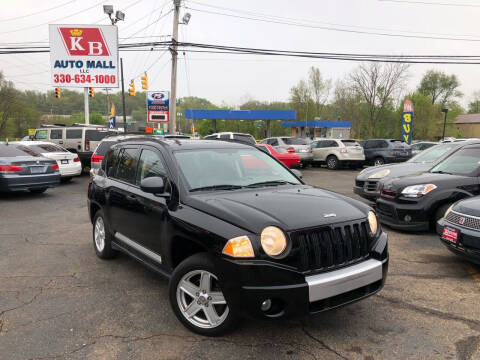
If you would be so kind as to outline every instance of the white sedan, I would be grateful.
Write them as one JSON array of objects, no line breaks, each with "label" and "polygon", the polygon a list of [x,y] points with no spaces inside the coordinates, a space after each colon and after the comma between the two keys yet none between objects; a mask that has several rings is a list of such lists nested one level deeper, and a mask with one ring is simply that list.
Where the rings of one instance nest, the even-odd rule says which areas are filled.
[{"label": "white sedan", "polygon": [[29,147],[33,152],[38,153],[47,158],[55,160],[58,165],[62,181],[69,181],[72,177],[81,175],[82,171],[82,166],[79,158],[77,154],[68,151],[59,145],[48,142],[38,141],[20,141],[16,143]]}]

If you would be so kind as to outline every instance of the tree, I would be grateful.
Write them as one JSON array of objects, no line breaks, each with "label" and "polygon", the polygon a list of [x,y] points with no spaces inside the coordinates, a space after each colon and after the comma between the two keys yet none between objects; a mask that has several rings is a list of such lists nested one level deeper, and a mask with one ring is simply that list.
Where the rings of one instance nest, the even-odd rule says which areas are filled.
[{"label": "tree", "polygon": [[316,106],[316,116],[321,116],[323,109],[325,104],[328,99],[332,85],[332,81],[330,79],[326,80],[323,79],[319,69],[312,66],[309,72],[309,81],[310,93],[312,96]]},{"label": "tree", "polygon": [[473,93],[472,100],[468,105],[468,113],[480,113],[480,91],[477,91]]},{"label": "tree", "polygon": [[458,89],[460,83],[455,74],[449,76],[442,72],[438,72],[430,69],[423,77],[419,86],[418,91],[430,97],[432,104],[439,104],[443,106],[461,96],[463,95]]},{"label": "tree", "polygon": [[290,99],[293,106],[297,113],[297,120],[303,120],[307,121],[309,116],[309,110],[312,114],[314,104],[311,95],[311,90],[306,81],[301,79],[297,85],[297,86],[292,87],[290,91]]},{"label": "tree", "polygon": [[367,116],[366,130],[367,136],[375,136],[385,129],[385,124],[381,124],[382,115],[383,117],[388,110],[392,111],[393,105],[392,97],[396,95],[405,86],[408,75],[407,71],[409,66],[407,64],[393,63],[384,64],[376,63],[362,64],[349,75],[350,80],[353,90],[361,95],[366,105],[368,117]]}]

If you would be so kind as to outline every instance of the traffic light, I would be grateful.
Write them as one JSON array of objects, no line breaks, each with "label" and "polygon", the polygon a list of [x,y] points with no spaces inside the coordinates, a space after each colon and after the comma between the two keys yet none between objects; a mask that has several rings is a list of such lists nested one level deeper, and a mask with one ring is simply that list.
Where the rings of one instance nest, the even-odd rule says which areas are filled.
[{"label": "traffic light", "polygon": [[128,91],[130,96],[135,96],[135,85],[133,80],[132,79],[129,86],[129,90]]},{"label": "traffic light", "polygon": [[148,76],[146,72],[145,73],[143,76],[141,76],[142,89],[144,90],[148,90]]},{"label": "traffic light", "polygon": [[93,87],[89,87],[89,96],[93,98],[95,96],[94,89]]},{"label": "traffic light", "polygon": [[61,98],[61,92],[60,88],[56,87],[58,88],[55,88],[55,97],[57,98]]}]

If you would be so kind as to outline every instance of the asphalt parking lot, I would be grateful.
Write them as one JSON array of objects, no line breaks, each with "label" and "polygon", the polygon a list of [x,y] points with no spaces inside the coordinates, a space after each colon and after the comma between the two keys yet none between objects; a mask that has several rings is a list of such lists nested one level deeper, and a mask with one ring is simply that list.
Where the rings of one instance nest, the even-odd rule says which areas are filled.
[{"label": "asphalt parking lot", "polygon": [[[389,236],[390,268],[386,286],[379,294],[349,306],[308,318],[265,321],[246,319],[236,332],[220,338],[204,338],[188,332],[175,317],[168,302],[167,281],[124,255],[110,261],[102,261],[95,256],[91,238],[92,227],[87,215],[86,196],[88,175],[39,195],[30,194],[0,195],[0,359],[276,359],[480,359],[480,269],[448,252],[433,233],[407,234],[387,229]],[[310,184],[327,188],[351,196],[355,171],[316,169],[304,170],[304,180]]]}]

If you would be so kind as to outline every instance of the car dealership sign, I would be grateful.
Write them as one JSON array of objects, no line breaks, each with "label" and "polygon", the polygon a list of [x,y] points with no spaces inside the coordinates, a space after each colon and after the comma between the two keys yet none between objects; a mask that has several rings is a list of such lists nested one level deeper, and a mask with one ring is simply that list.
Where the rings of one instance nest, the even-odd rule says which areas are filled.
[{"label": "car dealership sign", "polygon": [[49,25],[50,52],[51,66],[51,82],[54,87],[118,87],[119,82],[118,69],[118,31],[116,26],[108,25]]}]

